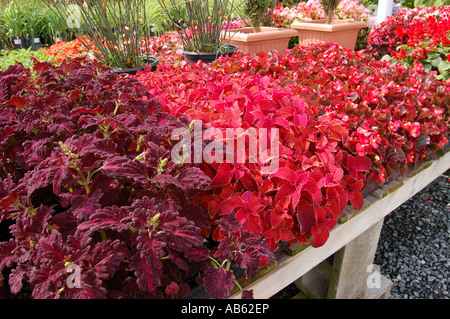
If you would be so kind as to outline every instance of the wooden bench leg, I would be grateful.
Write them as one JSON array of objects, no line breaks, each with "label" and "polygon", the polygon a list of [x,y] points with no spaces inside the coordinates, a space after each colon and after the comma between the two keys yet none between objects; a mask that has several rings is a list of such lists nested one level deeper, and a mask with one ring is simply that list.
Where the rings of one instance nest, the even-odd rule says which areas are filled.
[{"label": "wooden bench leg", "polygon": [[296,281],[297,286],[309,297],[318,298],[341,299],[358,299],[365,298],[369,299],[382,298],[387,298],[392,284],[390,280],[380,274],[378,268],[373,263],[383,223],[383,220],[380,221],[335,253],[332,257],[323,262]]}]

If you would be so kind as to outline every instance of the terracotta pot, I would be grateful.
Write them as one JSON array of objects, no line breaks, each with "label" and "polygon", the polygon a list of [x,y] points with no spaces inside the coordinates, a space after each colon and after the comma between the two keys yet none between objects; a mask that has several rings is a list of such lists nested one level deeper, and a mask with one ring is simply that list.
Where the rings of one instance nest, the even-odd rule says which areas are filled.
[{"label": "terracotta pot", "polygon": [[234,29],[230,29],[229,32],[224,33],[224,42],[229,40],[231,44],[235,45],[241,50],[250,53],[257,53],[263,51],[269,51],[274,50],[281,52],[287,49],[290,39],[297,36],[297,31],[286,28],[266,27],[261,27],[261,32],[255,33],[251,27],[245,27],[247,28]]},{"label": "terracotta pot", "polygon": [[324,20],[311,20],[313,21],[295,22],[290,27],[298,32],[299,44],[304,46],[324,41],[337,43],[348,49],[355,49],[358,33],[361,28],[367,27],[367,23],[363,21],[332,20],[332,24],[326,24]]}]

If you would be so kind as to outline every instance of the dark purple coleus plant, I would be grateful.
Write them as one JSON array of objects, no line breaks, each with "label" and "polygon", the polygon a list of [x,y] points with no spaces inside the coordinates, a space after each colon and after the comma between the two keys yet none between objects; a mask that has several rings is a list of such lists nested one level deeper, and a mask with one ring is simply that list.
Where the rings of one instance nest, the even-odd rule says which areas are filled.
[{"label": "dark purple coleus plant", "polygon": [[[231,292],[230,282],[224,294],[217,278],[218,273],[212,258],[233,260],[250,275],[259,265],[259,252],[267,256],[272,255],[260,239],[245,234],[235,238],[235,252],[223,251],[227,244],[222,242],[213,252],[205,244],[205,229],[210,226],[198,202],[208,193],[210,178],[195,164],[175,164],[171,158],[171,148],[177,142],[170,139],[174,129],[190,125],[183,117],[177,118],[161,111],[159,104],[135,77],[117,75],[97,63],[79,58],[65,62],[57,67],[47,63],[37,63],[32,73],[19,64],[0,72],[0,236],[0,272],[3,286],[10,288],[8,293],[37,298],[183,298],[189,296],[190,288],[186,280],[201,274],[203,283],[213,298],[227,298]],[[222,275],[231,279],[233,270],[224,269]]]}]

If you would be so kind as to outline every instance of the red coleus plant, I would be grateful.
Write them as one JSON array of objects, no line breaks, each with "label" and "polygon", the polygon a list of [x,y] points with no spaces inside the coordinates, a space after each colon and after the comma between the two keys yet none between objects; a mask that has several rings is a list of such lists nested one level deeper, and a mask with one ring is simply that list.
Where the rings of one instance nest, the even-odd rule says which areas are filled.
[{"label": "red coleus plant", "polygon": [[[372,161],[358,161],[359,165],[348,165],[347,160],[352,155],[343,156],[342,144],[347,142],[348,136],[342,121],[334,116],[325,115],[319,116],[301,99],[290,91],[280,87],[271,77],[241,73],[225,74],[221,71],[201,64],[174,67],[170,65],[161,66],[156,73],[141,73],[137,76],[161,102],[163,109],[177,116],[185,116],[192,120],[203,120],[206,126],[215,128],[225,136],[227,128],[279,129],[279,143],[276,147],[279,154],[279,169],[270,174],[262,173],[263,163],[240,162],[202,163],[201,167],[213,181],[209,184],[215,187],[214,194],[206,198],[211,223],[233,212],[246,230],[256,235],[263,235],[272,250],[276,249],[280,241],[306,241],[312,236],[312,246],[319,246],[325,243],[329,231],[346,205],[348,199],[346,189],[351,186],[352,193],[361,192],[352,186],[359,181],[364,182],[363,172],[368,172]],[[361,206],[362,194],[351,197],[356,208]],[[240,149],[247,157],[250,147],[250,141],[246,141],[244,150]],[[233,136],[233,144],[237,145],[239,137]],[[219,238],[216,228],[212,238]]]},{"label": "red coleus plant", "polygon": [[[210,258],[217,258],[223,265],[234,261],[251,275],[261,262],[260,256],[274,257],[264,242],[254,235],[243,231],[241,223],[232,229],[242,235],[232,238],[236,249],[231,251],[221,242],[229,240],[225,233],[219,240],[218,247],[212,252],[206,245],[202,230],[209,227],[205,212],[199,204],[209,188],[210,178],[195,164],[177,165],[171,158],[171,148],[176,142],[170,138],[172,131],[190,124],[182,117],[175,117],[162,111],[158,101],[133,77],[119,76],[95,62],[78,59],[65,61],[59,66],[36,62],[33,76],[19,64],[0,72],[0,149],[1,153],[0,190],[0,270],[2,274],[2,289],[10,289],[6,294],[30,295],[35,298],[184,298],[190,295],[189,279],[202,275],[202,283],[213,298],[229,297],[233,279],[224,292],[221,282],[210,274],[219,272],[228,278],[234,278],[233,269],[217,266]],[[260,241],[258,248],[248,246]]]},{"label": "red coleus plant", "polygon": [[[202,120],[207,126],[221,129],[223,134],[226,128],[277,128],[280,133],[279,150],[280,164],[279,172],[272,175],[261,174],[261,163],[203,163],[202,168],[211,178],[216,191],[207,200],[209,212],[212,221],[233,211],[246,229],[264,237],[272,249],[276,249],[279,241],[306,240],[311,239],[314,246],[322,245],[348,201],[357,209],[362,208],[363,192],[368,192],[374,185],[406,173],[408,166],[414,166],[439,151],[447,142],[448,131],[449,85],[433,79],[432,75],[423,74],[421,70],[397,66],[392,70],[386,62],[380,62],[361,52],[345,50],[334,44],[320,44],[307,47],[298,47],[284,53],[267,52],[254,55],[238,52],[230,58],[217,60],[212,66],[201,65],[161,66],[159,71],[154,73],[141,73],[138,77],[161,102],[164,109],[177,116],[183,115],[192,120]],[[246,152],[251,148],[246,143]]]},{"label": "red coleus plant", "polygon": [[320,44],[307,47],[297,47],[285,54],[269,53],[252,56],[240,53],[227,60],[223,60],[215,66],[227,73],[242,72],[249,74],[262,74],[270,77],[277,83],[305,100],[316,115],[327,113],[343,121],[343,126],[348,133],[348,140],[341,146],[351,154],[371,157],[373,165],[370,173],[366,175],[365,191],[370,191],[375,183],[385,182],[389,177],[395,178],[400,174],[406,174],[408,167],[420,164],[424,158],[430,158],[444,147],[448,142],[449,121],[448,116],[450,102],[449,98],[450,86],[448,82],[436,80],[433,74],[424,73],[422,68],[411,68],[396,64],[392,69],[387,61],[378,61],[361,51],[345,50],[334,44]]}]

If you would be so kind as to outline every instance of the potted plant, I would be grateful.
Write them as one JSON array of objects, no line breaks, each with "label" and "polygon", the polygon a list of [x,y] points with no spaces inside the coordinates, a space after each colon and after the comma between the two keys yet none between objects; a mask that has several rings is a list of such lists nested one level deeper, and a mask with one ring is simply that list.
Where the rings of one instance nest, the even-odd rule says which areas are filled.
[{"label": "potted plant", "polygon": [[270,22],[273,9],[277,1],[275,0],[246,0],[244,7],[244,14],[250,21],[251,27],[247,27],[236,29],[232,29],[226,32],[224,38],[232,43],[240,49],[249,53],[256,53],[262,51],[276,50],[281,52],[288,48],[288,45],[291,38],[297,36],[297,31],[286,28],[280,28],[267,26]]},{"label": "potted plant", "polygon": [[28,43],[27,47],[31,48],[33,50],[37,50],[41,48],[41,34],[45,27],[45,12],[38,2],[31,1],[23,4],[22,6],[24,13],[25,18],[26,16],[25,29]]},{"label": "potted plant", "polygon": [[5,30],[7,30],[6,34],[8,41],[10,47],[17,49],[25,48],[26,44],[25,39],[23,35],[25,28],[25,22],[24,15],[21,9],[14,0],[12,1],[5,7],[2,24],[4,25]]},{"label": "potted plant", "polygon": [[213,0],[209,1],[199,0],[185,0],[181,2],[177,0],[157,0],[160,4],[179,36],[183,46],[183,51],[187,60],[194,63],[200,60],[206,63],[210,63],[221,55],[229,55],[238,50],[235,46],[229,44],[228,41],[222,41],[222,30],[228,28],[233,14],[239,5],[235,0]]},{"label": "potted plant", "polygon": [[85,0],[81,5],[71,0],[52,0],[49,5],[51,10],[61,19],[65,22],[67,28],[78,35],[85,35],[78,37],[79,41],[90,50],[96,59],[106,66],[113,68],[113,72],[135,74],[138,70],[142,70],[150,64],[152,70],[156,69],[159,60],[155,57],[143,55],[149,51],[147,38],[150,34],[145,7],[145,0],[121,0],[109,1]]},{"label": "potted plant", "polygon": [[348,49],[355,49],[356,42],[358,34],[361,28],[367,27],[367,23],[364,21],[354,21],[335,19],[335,12],[341,0],[312,0],[316,2],[320,1],[323,11],[324,19],[313,20],[309,21],[297,21],[291,24],[291,28],[297,30],[300,45],[307,45],[324,41],[337,43]]}]

